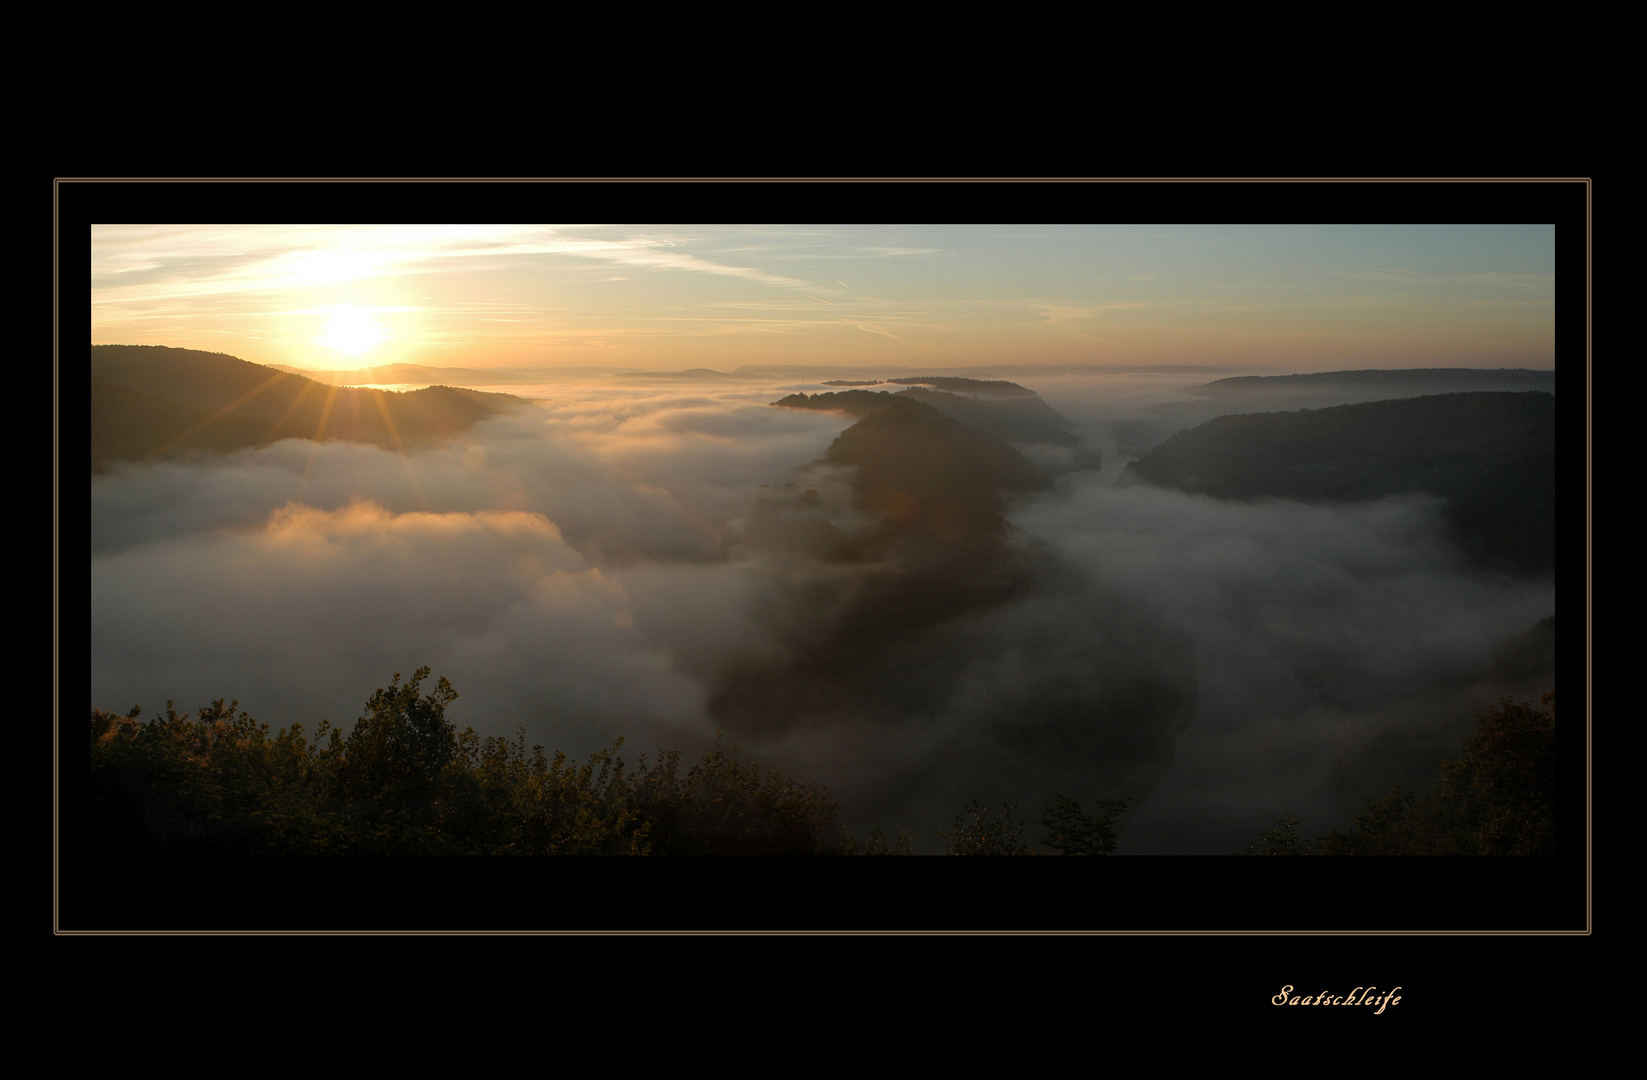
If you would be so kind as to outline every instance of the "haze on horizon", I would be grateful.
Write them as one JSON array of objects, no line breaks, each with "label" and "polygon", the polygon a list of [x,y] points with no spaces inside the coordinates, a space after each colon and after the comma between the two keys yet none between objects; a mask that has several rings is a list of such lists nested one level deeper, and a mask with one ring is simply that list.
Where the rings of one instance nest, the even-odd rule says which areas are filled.
[{"label": "haze on horizon", "polygon": [[565,226],[99,225],[92,228],[92,344],[160,344],[227,353],[253,362],[320,371],[399,363],[475,368],[733,369],[755,365],[830,365],[911,371],[1056,365],[1123,367],[1213,366],[1253,374],[1406,367],[1554,368],[1554,226]]}]

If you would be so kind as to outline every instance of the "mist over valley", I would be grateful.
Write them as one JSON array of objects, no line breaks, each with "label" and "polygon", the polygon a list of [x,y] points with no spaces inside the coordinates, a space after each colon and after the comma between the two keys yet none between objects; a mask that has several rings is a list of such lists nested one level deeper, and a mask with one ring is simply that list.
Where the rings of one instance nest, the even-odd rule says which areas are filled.
[{"label": "mist over valley", "polygon": [[[479,384],[395,393],[349,387],[348,370],[317,379],[191,350],[93,346],[91,707],[122,712],[235,698],[261,722],[350,725],[375,687],[425,664],[457,688],[454,723],[585,757],[625,737],[624,756],[708,753],[716,738],[828,789],[853,833],[909,831],[928,852],[967,803],[1016,804],[1029,819],[1063,793],[1090,805],[1125,797],[1118,854],[1230,854],[1289,811],[1321,830],[1342,825],[1395,782],[1426,786],[1480,713],[1505,696],[1532,698],[1554,686],[1554,376],[1548,372],[1345,372],[1276,380],[1193,378],[1169,368],[742,366],[671,371],[510,368]],[[403,367],[374,376],[395,387],[478,369]]]}]

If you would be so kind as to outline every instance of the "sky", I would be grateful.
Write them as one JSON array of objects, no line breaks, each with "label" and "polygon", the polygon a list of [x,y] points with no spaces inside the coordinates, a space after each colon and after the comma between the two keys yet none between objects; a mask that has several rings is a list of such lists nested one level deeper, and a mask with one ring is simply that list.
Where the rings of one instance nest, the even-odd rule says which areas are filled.
[{"label": "sky", "polygon": [[162,344],[227,353],[253,362],[323,370],[399,362],[451,367],[677,370],[787,364],[937,369],[1079,364],[1113,368],[1216,365],[1264,374],[1378,367],[1555,367],[1555,229],[1551,225],[889,226],[112,225],[91,226],[92,344]]}]

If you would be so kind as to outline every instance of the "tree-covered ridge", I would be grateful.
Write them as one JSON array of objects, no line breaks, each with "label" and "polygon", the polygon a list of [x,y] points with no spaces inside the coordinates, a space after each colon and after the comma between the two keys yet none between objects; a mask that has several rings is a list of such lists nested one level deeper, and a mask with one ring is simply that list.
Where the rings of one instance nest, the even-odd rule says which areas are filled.
[{"label": "tree-covered ridge", "polygon": [[288,438],[346,440],[402,449],[454,436],[480,420],[525,403],[513,396],[440,386],[404,393],[354,387],[337,387],[223,354],[154,346],[105,345],[91,347],[91,462],[94,473],[119,460],[142,460],[199,452],[223,452],[264,445]]},{"label": "tree-covered ridge", "polygon": [[[950,378],[888,380],[895,384],[909,384],[909,388],[898,392],[852,389],[814,394],[795,393],[772,403],[779,407],[842,412],[862,418],[896,400],[916,400],[957,421],[1010,442],[1025,444],[1041,443],[1068,448],[1079,442],[1062,417],[1031,390],[1012,383],[984,383],[978,380]],[[853,385],[841,381],[825,385]]]},{"label": "tree-covered ridge", "polygon": [[792,394],[772,403],[776,407],[842,412],[854,416],[861,417],[885,406],[895,398],[890,392],[851,389],[837,392],[828,392],[809,395],[803,392]]},{"label": "tree-covered ridge", "polygon": [[1227,499],[1288,498],[1303,501],[1364,501],[1409,492],[1427,492],[1446,499],[1446,517],[1467,550],[1489,564],[1529,574],[1554,575],[1555,491],[1555,399],[1550,393],[1483,393],[1437,395],[1287,412],[1223,416],[1176,435],[1130,466],[1125,478]]},{"label": "tree-covered ridge", "polygon": [[1362,369],[1287,375],[1231,377],[1188,388],[1187,392],[1201,396],[1236,398],[1291,393],[1305,394],[1320,391],[1354,392],[1360,390],[1403,396],[1479,391],[1539,391],[1553,393],[1555,388],[1554,370],[1510,369],[1418,368],[1414,369]]},{"label": "tree-covered ridge", "polygon": [[885,516],[901,530],[951,541],[978,536],[1000,537],[1007,527],[1004,515],[1008,496],[1040,490],[1048,483],[1036,467],[1003,440],[947,416],[915,400],[896,396],[887,398],[887,407],[873,411],[834,440],[824,458],[830,465],[855,467],[856,497],[861,508]]},{"label": "tree-covered ridge", "polygon": [[1251,855],[1554,855],[1556,847],[1557,766],[1554,691],[1542,695],[1542,708],[1505,699],[1493,710],[1479,717],[1475,731],[1463,741],[1463,755],[1442,763],[1440,780],[1430,792],[1421,795],[1396,786],[1386,798],[1372,800],[1347,831],[1306,838],[1296,818],[1287,816],[1242,852]]},{"label": "tree-covered ridge", "polygon": [[[974,397],[942,390],[913,387],[897,395],[922,402],[956,420],[1010,442],[1024,444],[1040,443],[1063,447],[1074,447],[1079,440],[1068,428],[1063,417],[1032,392],[1026,391],[1024,395],[995,397]],[[1096,468],[1098,463],[1094,459],[1085,467]]]},{"label": "tree-covered ridge", "polygon": [[[1123,792],[1142,797],[1160,776],[1195,708],[1195,657],[1188,637],[1130,599],[1096,589],[1048,550],[1015,532],[1007,516],[1016,498],[1051,486],[1042,464],[997,435],[948,416],[911,395],[861,392],[845,399],[877,405],[843,433],[798,484],[773,491],[751,508],[742,542],[785,568],[781,586],[805,620],[773,619],[761,648],[746,648],[702,675],[712,687],[709,712],[719,728],[748,738],[776,739],[803,728],[848,731],[856,724],[890,727],[897,717],[971,708],[960,689],[997,662],[1012,666],[1015,676],[993,682],[1002,702],[980,719],[985,738],[1003,754],[1048,777],[1037,802],[1069,790],[1091,803]],[[1008,634],[997,619],[1035,594],[1058,596],[1056,616],[1040,608]],[[1017,678],[1021,665],[1061,668],[1066,656],[1080,677]],[[999,633],[1005,650],[987,646],[999,660],[986,659],[978,642]],[[920,783],[936,783],[934,763]]]},{"label": "tree-covered ridge", "polygon": [[1010,381],[1000,380],[985,380],[948,376],[910,377],[888,379],[890,383],[914,386],[929,386],[939,390],[982,397],[1009,398],[1013,397],[1036,396],[1033,391]]},{"label": "tree-covered ridge", "polygon": [[1131,415],[1117,419],[1111,429],[1120,453],[1133,458],[1143,457],[1177,433],[1226,414],[1292,411],[1461,392],[1555,392],[1554,370],[1417,368],[1357,370],[1270,376],[1239,376],[1186,387],[1174,399],[1152,403]]}]

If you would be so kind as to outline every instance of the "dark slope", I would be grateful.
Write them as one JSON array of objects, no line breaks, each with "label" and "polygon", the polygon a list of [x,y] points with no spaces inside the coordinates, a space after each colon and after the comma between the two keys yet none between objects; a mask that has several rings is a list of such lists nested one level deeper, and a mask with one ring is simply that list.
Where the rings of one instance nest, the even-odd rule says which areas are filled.
[{"label": "dark slope", "polygon": [[139,460],[201,452],[225,452],[291,438],[340,439],[402,449],[456,435],[481,419],[525,403],[516,397],[448,387],[430,387],[410,394],[328,386],[302,376],[251,363],[223,354],[154,346],[93,346],[91,350],[91,460],[94,473],[121,459]]},{"label": "dark slope", "polygon": [[1114,432],[1122,455],[1138,457],[1154,449],[1174,433],[1227,414],[1290,411],[1459,392],[1555,392],[1553,370],[1436,368],[1430,369],[1370,369],[1273,376],[1241,376],[1184,388],[1185,399],[1151,406],[1146,414],[1121,421]]},{"label": "dark slope", "polygon": [[890,383],[913,386],[928,386],[944,391],[981,397],[1005,398],[1026,397],[1036,397],[1033,391],[1014,383],[1003,380],[983,380],[960,377],[937,376],[933,377],[910,377],[889,379]]},{"label": "dark slope", "polygon": [[1369,400],[1463,392],[1555,392],[1554,370],[1432,368],[1405,370],[1367,369],[1278,376],[1247,376],[1228,378],[1189,388],[1187,392],[1200,396],[1236,400],[1260,397],[1273,401],[1280,396],[1317,399],[1329,395],[1340,398],[1339,403],[1355,403],[1342,398]]},{"label": "dark slope", "polygon": [[[1074,450],[1080,441],[1060,415],[1031,390],[1008,382],[988,382],[964,378],[890,379],[911,388],[895,393],[855,389],[811,395],[796,393],[773,404],[785,407],[835,411],[862,417],[894,400],[914,400],[968,426],[1021,446],[1047,446]],[[1096,450],[1084,449],[1078,459],[1082,467],[1097,468]]]},{"label": "dark slope", "polygon": [[809,395],[798,393],[787,396],[772,404],[778,407],[839,412],[854,416],[862,417],[885,406],[894,396],[887,391],[854,390]]},{"label": "dark slope", "polygon": [[1127,469],[1127,478],[1228,499],[1286,498],[1309,502],[1370,500],[1407,492],[1427,492],[1447,499],[1446,515],[1464,546],[1487,564],[1524,573],[1554,576],[1554,395],[1528,392],[1448,394],[1288,412],[1223,416],[1176,435]]},{"label": "dark slope", "polygon": [[885,397],[886,407],[873,410],[835,440],[824,457],[829,465],[856,467],[854,484],[859,508],[881,515],[900,532],[948,542],[988,538],[998,540],[1007,530],[1004,514],[1007,496],[1042,489],[1047,483],[1036,467],[1000,438],[946,416],[928,405],[899,395]]},{"label": "dark slope", "polygon": [[[1046,487],[1041,471],[1007,443],[905,395],[850,391],[811,397],[869,409],[798,482],[773,490],[750,513],[744,542],[771,574],[756,644],[718,659],[699,674],[714,688],[708,707],[718,726],[744,739],[806,741],[840,731],[893,757],[858,778],[837,776],[830,787],[875,819],[915,821],[917,831],[941,828],[950,821],[918,819],[934,807],[952,808],[974,798],[1010,797],[1043,806],[1059,791],[1086,800],[1147,795],[1171,758],[1178,734],[1193,715],[1196,687],[1192,645],[1136,603],[1096,589],[1047,550],[1014,533],[1004,515],[1014,495]],[[926,749],[904,759],[905,739]]]},{"label": "dark slope", "polygon": [[1079,440],[1066,428],[1064,419],[1037,395],[979,399],[939,390],[931,390],[917,387],[904,391],[898,395],[922,402],[963,423],[1013,443],[1034,444],[1039,443],[1071,448]]},{"label": "dark slope", "polygon": [[[1047,483],[1034,466],[1003,440],[964,425],[919,402],[896,395],[851,391],[831,397],[848,406],[872,405],[862,419],[837,437],[817,466],[842,470],[849,487],[830,498],[810,489],[795,497],[792,484],[762,500],[751,512],[745,543],[786,560],[787,616],[774,625],[768,642],[709,674],[718,690],[710,702],[711,715],[732,732],[771,735],[848,716],[890,718],[931,707],[949,689],[948,648],[935,648],[933,634],[956,618],[1004,603],[1032,587],[1031,572],[1011,549],[1005,512],[1010,495],[1039,489]],[[830,518],[850,523],[842,530]]]}]

